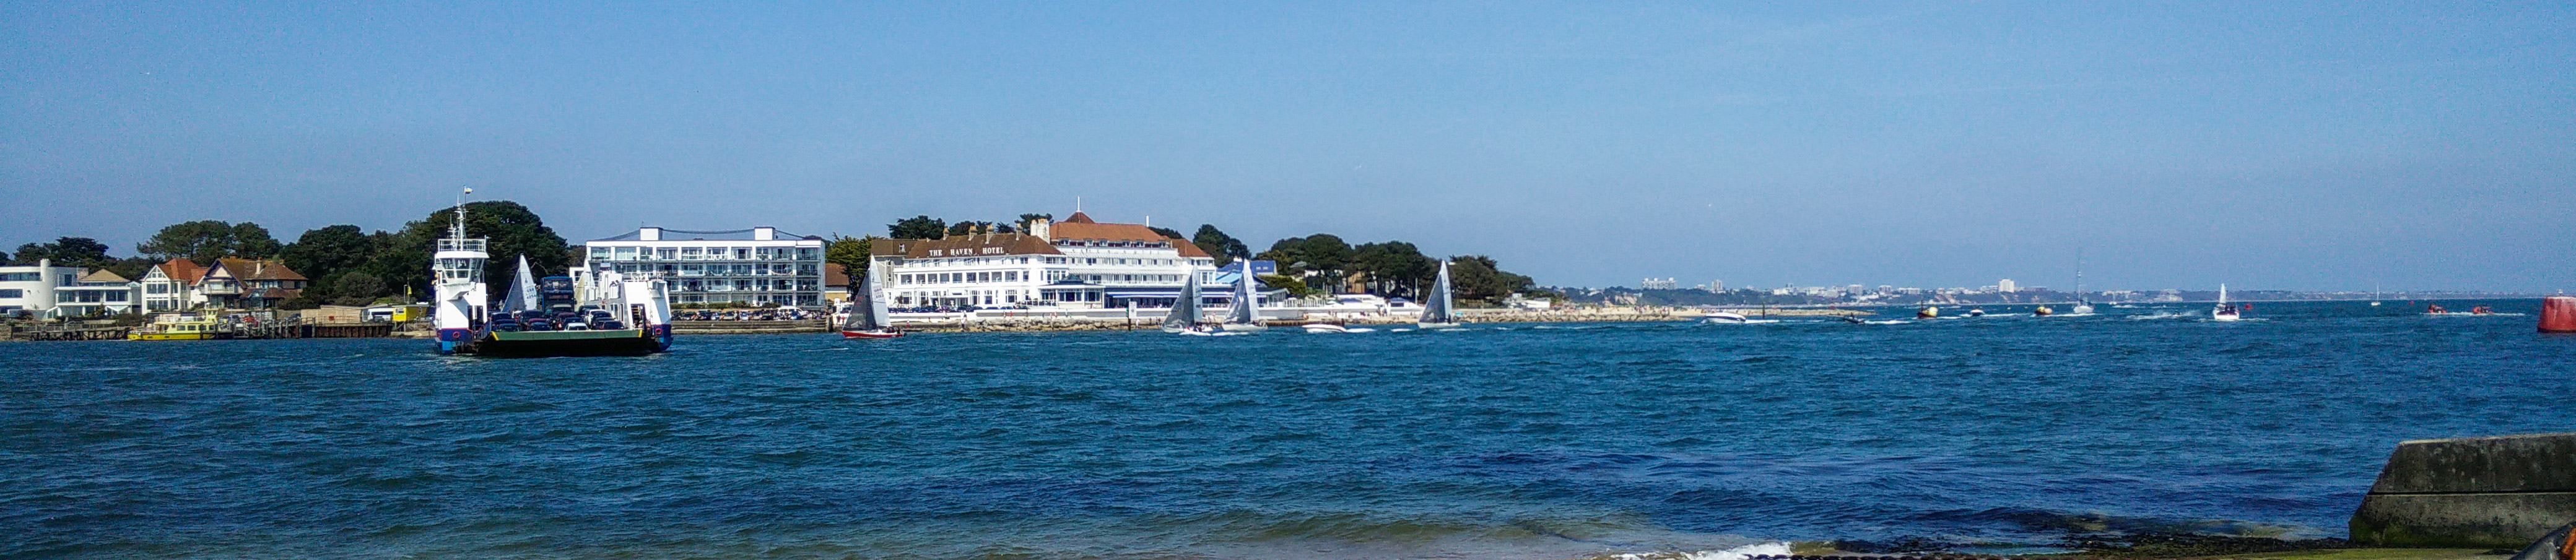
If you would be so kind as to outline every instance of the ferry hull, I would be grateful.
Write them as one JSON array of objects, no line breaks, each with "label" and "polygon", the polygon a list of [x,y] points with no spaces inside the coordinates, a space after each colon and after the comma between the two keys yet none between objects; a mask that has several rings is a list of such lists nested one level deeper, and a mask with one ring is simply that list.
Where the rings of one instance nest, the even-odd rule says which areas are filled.
[{"label": "ferry hull", "polygon": [[640,356],[665,351],[669,341],[641,329],[620,330],[577,331],[492,332],[479,340],[455,346],[455,353],[497,357],[619,356]]},{"label": "ferry hull", "polygon": [[901,337],[905,334],[900,331],[854,331],[844,330],[839,332],[846,339],[884,339]]}]

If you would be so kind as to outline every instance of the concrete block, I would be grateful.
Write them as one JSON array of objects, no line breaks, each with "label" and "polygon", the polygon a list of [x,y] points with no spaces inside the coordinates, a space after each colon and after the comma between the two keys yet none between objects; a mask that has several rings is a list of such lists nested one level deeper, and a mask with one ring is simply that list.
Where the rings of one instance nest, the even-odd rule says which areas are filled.
[{"label": "concrete block", "polygon": [[2576,433],[2563,433],[2401,442],[2350,523],[2350,537],[2354,542],[2377,546],[2519,548],[2576,519]]}]

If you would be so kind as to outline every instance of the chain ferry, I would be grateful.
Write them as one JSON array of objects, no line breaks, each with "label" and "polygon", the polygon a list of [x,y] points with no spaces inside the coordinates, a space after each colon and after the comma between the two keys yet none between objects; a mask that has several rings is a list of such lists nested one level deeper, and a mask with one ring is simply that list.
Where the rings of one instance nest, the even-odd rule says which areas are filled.
[{"label": "chain ferry", "polygon": [[432,267],[436,283],[433,302],[438,348],[441,353],[517,357],[578,356],[635,356],[667,351],[672,341],[667,282],[658,278],[607,271],[584,273],[579,277],[548,277],[541,288],[530,277],[524,256],[519,260],[518,277],[507,297],[494,306],[483,278],[488,255],[485,239],[467,237],[464,226],[465,209],[459,204],[449,236],[437,241]]}]

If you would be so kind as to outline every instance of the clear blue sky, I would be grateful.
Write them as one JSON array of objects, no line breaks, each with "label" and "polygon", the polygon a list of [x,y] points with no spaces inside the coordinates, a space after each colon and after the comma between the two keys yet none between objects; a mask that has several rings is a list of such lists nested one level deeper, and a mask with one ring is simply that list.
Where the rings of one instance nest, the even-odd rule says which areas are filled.
[{"label": "clear blue sky", "polygon": [[1281,237],[1331,231],[1353,241],[1407,239],[1436,254],[1486,254],[1549,285],[1633,285],[1643,276],[1747,284],[1975,286],[2001,279],[2065,288],[2081,245],[2094,288],[2450,288],[2532,290],[2576,288],[2576,7],[2563,2],[2448,2],[1504,3],[826,3],[804,6],[419,2],[400,5],[15,2],[0,8],[0,246],[78,234],[111,242],[121,255],[159,226],[192,219],[255,220],[285,238],[335,222],[389,230],[447,204],[458,185],[530,205],[571,240],[610,236],[644,224],[697,230],[773,225],[798,233],[877,233],[899,216],[998,220],[1028,211],[1068,215],[1077,195],[1096,217],[1185,229],[1211,222],[1260,248]]}]

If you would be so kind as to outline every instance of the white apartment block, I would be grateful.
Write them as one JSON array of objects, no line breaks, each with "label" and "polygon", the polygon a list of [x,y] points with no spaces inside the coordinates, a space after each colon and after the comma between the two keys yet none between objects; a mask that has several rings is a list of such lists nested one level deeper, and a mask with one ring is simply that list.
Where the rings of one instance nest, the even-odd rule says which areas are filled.
[{"label": "white apartment block", "polygon": [[826,305],[825,290],[840,287],[824,285],[824,239],[816,236],[798,236],[767,227],[720,231],[695,231],[645,227],[628,234],[585,242],[587,270],[656,275],[669,281],[674,305],[737,303],[763,307],[792,306],[819,309]]}]

